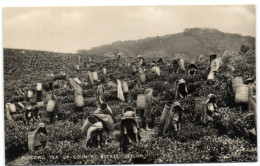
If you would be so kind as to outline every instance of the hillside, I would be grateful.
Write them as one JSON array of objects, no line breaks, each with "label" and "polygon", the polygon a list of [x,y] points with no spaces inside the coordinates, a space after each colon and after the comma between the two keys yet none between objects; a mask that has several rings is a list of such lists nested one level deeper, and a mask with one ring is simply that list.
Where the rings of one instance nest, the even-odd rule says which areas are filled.
[{"label": "hillside", "polygon": [[201,28],[193,28],[189,29],[186,29],[181,33],[162,36],[150,37],[134,41],[120,41],[107,45],[103,45],[98,47],[94,47],[88,50],[79,50],[78,53],[88,55],[92,55],[94,54],[99,56],[115,54],[119,52],[123,52],[125,56],[135,56],[141,54],[147,57],[156,57],[160,56],[173,58],[178,54],[182,54],[186,55],[185,59],[192,59],[197,57],[202,54],[206,55],[213,52],[222,53],[230,50],[239,51],[242,45],[246,45],[251,48],[255,48],[255,38],[248,36],[244,36],[237,34],[224,33],[219,31],[215,29]]},{"label": "hillside", "polygon": [[[239,162],[257,162],[257,138],[254,133],[255,123],[253,114],[240,104],[235,102],[235,93],[232,87],[231,74],[235,77],[241,76],[244,81],[249,77],[255,77],[255,52],[252,48],[245,52],[233,51],[225,51],[222,56],[223,64],[219,71],[215,81],[207,81],[208,72],[207,68],[209,57],[204,57],[199,66],[197,75],[191,76],[184,73],[172,73],[172,67],[167,65],[160,65],[161,73],[159,77],[149,69],[145,71],[146,79],[140,86],[135,86],[135,80],[132,76],[133,68],[124,63],[119,67],[115,64],[114,60],[102,57],[93,57],[93,62],[84,68],[81,62],[79,73],[75,69],[79,55],[14,49],[4,49],[4,104],[13,103],[17,110],[11,113],[5,106],[5,157],[6,165],[72,165],[107,164],[180,163]],[[111,141],[107,144],[103,141],[110,136],[104,132],[101,148],[92,148],[86,147],[86,136],[81,133],[81,129],[87,118],[93,114],[99,106],[96,99],[96,94],[98,87],[98,82],[90,83],[94,70],[98,75],[99,79],[104,81],[105,93],[105,101],[112,110],[112,118],[116,127],[111,133]],[[142,122],[142,112],[137,110],[137,122],[140,127],[141,143],[134,143],[124,154],[120,149],[120,126],[123,115],[122,110],[129,106],[137,108],[137,95],[144,94],[147,88],[153,88],[154,106],[150,126],[152,130],[146,131]],[[167,137],[161,133],[160,121],[165,105],[171,105],[176,100],[180,102],[183,108],[183,118],[181,124],[181,131],[176,132],[173,128]],[[47,123],[47,142],[46,147],[29,153],[28,144],[28,132],[34,131],[40,122]],[[202,105],[210,93],[216,94],[218,111],[213,116],[214,120],[206,125],[200,122],[200,118],[202,114]],[[75,90],[72,84],[60,74],[60,70],[66,72],[69,78],[78,78],[81,82],[82,94],[84,106],[82,111],[75,111]],[[187,99],[175,98],[175,82],[181,78],[186,81],[188,93]],[[35,123],[30,123],[24,118],[26,111],[19,106],[18,102],[27,107],[28,105],[37,106],[39,110]],[[111,82],[116,84],[117,79],[124,80],[128,86],[128,92],[125,96],[126,101],[122,101],[117,98],[117,87],[111,86]],[[58,117],[51,123],[50,114],[46,112],[50,94],[55,95],[57,106],[54,112]],[[42,96],[39,103],[35,94],[29,101],[27,96],[20,94],[17,90],[24,92],[28,90],[35,92],[38,82],[42,82]],[[230,73],[226,64],[234,65],[235,71]],[[53,91],[49,90],[49,80],[53,80]],[[183,40],[191,37],[179,34]],[[193,39],[193,45],[198,44],[198,40]],[[11,115],[13,120],[9,121],[7,115]],[[89,154],[98,157],[88,158]],[[165,36],[169,41],[172,36]],[[101,68],[106,67],[106,74]],[[54,159],[48,156],[58,156]],[[50,74],[55,74],[54,79]],[[156,50],[152,46],[150,50]],[[129,60],[135,60],[131,56]],[[185,63],[186,68],[189,63]],[[73,156],[68,158],[63,156]],[[100,156],[110,156],[105,158]],[[29,156],[37,156],[32,158]]]}]

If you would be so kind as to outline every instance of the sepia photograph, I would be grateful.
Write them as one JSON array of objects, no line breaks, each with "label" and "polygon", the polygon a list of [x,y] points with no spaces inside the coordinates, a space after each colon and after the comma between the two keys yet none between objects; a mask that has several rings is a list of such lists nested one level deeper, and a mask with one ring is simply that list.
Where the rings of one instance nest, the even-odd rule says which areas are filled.
[{"label": "sepia photograph", "polygon": [[220,163],[257,163],[256,64],[256,5],[156,5],[154,6],[106,6],[30,7],[3,7],[2,12],[3,42],[3,77],[4,151],[6,165],[87,165],[110,164],[155,164]]}]

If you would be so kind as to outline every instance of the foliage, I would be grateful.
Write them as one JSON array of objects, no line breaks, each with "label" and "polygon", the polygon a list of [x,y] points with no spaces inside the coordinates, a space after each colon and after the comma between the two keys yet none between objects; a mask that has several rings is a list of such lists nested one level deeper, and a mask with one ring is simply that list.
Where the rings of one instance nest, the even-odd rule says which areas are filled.
[{"label": "foliage", "polygon": [[[70,86],[64,87],[62,81],[53,92],[62,103],[62,118],[57,119],[54,123],[47,125],[48,139],[46,148],[25,154],[44,157],[30,160],[30,164],[121,164],[144,163],[170,163],[213,162],[256,161],[256,137],[249,132],[255,125],[252,116],[247,113],[245,107],[234,104],[234,94],[231,88],[231,78],[228,74],[227,64],[233,65],[236,69],[232,76],[243,76],[243,80],[250,76],[255,77],[255,52],[251,47],[251,38],[221,33],[215,30],[201,29],[188,29],[184,33],[135,41],[118,42],[113,44],[91,49],[88,53],[100,55],[109,52],[113,55],[119,51],[125,51],[125,60],[122,67],[115,66],[115,60],[92,56],[96,63],[89,68],[81,70],[78,74],[74,71],[77,60],[77,55],[69,54],[62,54],[27,50],[25,54],[20,55],[20,50],[4,49],[5,104],[9,101],[23,101],[23,98],[15,95],[15,89],[27,87],[33,89],[38,81],[45,83],[46,73],[58,73],[62,65],[60,60],[63,56],[67,56],[64,63],[68,71],[67,75],[71,78],[78,77],[82,82],[84,101],[83,111],[75,112],[74,99],[74,91]],[[106,102],[112,109],[112,117],[118,128],[122,115],[122,109],[128,106],[136,107],[136,101],[138,94],[144,94],[146,88],[153,88],[155,105],[153,115],[155,134],[147,141],[132,145],[124,155],[120,150],[118,143],[103,144],[102,148],[84,148],[84,142],[85,138],[79,133],[84,122],[97,108],[97,102],[95,96],[97,85],[90,85],[87,77],[87,70],[98,71],[99,78],[105,81],[104,85],[106,90],[105,96]],[[176,55],[184,49],[184,44],[178,44],[180,39],[188,42],[187,52],[182,53],[192,57],[203,54],[215,46],[216,51],[224,51],[220,56],[224,62],[214,82],[206,81],[208,73],[208,57],[203,56],[202,61],[198,62],[198,74],[194,76],[187,76],[186,73],[172,74],[168,66],[161,67],[161,73],[160,77],[146,70],[148,83],[139,88],[134,88],[134,81],[131,75],[131,68],[124,65],[135,58],[127,59],[127,55],[143,54],[155,56],[159,54],[169,56]],[[182,77],[186,82],[189,95],[186,99],[179,100],[184,110],[182,130],[177,133],[173,131],[168,137],[163,137],[157,134],[161,114],[165,103],[170,104],[174,101],[174,84]],[[34,130],[36,126],[25,126],[22,121],[23,112],[19,111],[12,115],[15,122],[5,121],[5,136],[6,158],[10,160],[27,152],[27,132]],[[200,97],[206,97],[210,93],[214,93],[217,98],[217,103],[219,110],[214,117],[214,121],[207,126],[200,125],[196,119],[195,98]],[[129,86],[128,99],[125,103],[117,99],[117,91],[108,87],[106,83],[110,78],[113,82],[117,79],[127,80]],[[244,45],[250,45],[250,49],[245,52],[239,52],[240,45],[239,41],[246,41]],[[46,62],[46,66],[34,67],[36,61],[35,54],[40,62]],[[45,117],[46,115],[46,103],[39,111]],[[100,67],[106,67],[108,74],[104,75],[101,71]],[[232,47],[233,51],[227,48],[233,40],[237,40]],[[133,47],[132,51],[128,49],[129,42]],[[185,58],[185,68],[190,63]],[[22,63],[16,60],[17,57],[24,60]],[[58,156],[58,159],[50,159],[50,156]],[[154,60],[154,57],[147,57],[147,60]],[[161,49],[162,45],[167,49]],[[172,61],[171,57],[166,61]],[[200,48],[193,50],[196,46]],[[120,157],[111,156],[115,154]],[[83,155],[90,157],[86,159]],[[15,63],[7,63],[11,61]]]},{"label": "foliage", "polygon": [[246,36],[246,37],[236,34],[223,33],[215,29],[203,28],[188,28],[182,33],[167,35],[163,36],[151,37],[135,41],[121,41],[106,45],[95,47],[89,50],[79,50],[78,53],[85,55],[95,55],[107,57],[111,54],[115,54],[119,52],[123,52],[127,56],[136,56],[139,54],[145,55],[143,56],[148,57],[158,58],[160,55],[165,58],[167,57],[176,58],[177,54],[184,54],[183,58],[191,60],[202,54],[209,54],[213,52],[222,53],[227,50],[233,50],[240,51],[241,43],[243,43],[251,48],[253,47],[255,40],[253,37]]}]

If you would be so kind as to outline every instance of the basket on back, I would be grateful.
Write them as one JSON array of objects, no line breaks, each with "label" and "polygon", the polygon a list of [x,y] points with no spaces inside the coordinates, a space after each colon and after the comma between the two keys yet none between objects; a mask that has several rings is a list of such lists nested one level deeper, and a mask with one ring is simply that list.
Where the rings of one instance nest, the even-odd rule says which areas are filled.
[{"label": "basket on back", "polygon": [[202,111],[202,110],[204,106],[205,100],[206,102],[206,97],[199,97],[195,98],[195,113],[198,112]]},{"label": "basket on back", "polygon": [[50,113],[53,112],[54,112],[56,103],[55,100],[49,100],[47,106],[46,111]]},{"label": "basket on back", "polygon": [[16,108],[15,104],[9,103],[7,103],[6,106],[6,108],[7,106],[10,112],[11,113],[15,113],[16,112]]},{"label": "basket on back", "polygon": [[5,116],[7,120],[12,120],[12,119],[9,108],[9,104],[7,102],[5,112]]},{"label": "basket on back", "polygon": [[98,76],[97,72],[93,72],[93,80],[96,81],[98,80]]},{"label": "basket on back", "polygon": [[88,71],[88,78],[91,84],[94,84],[93,76],[91,71]]},{"label": "basket on back", "polygon": [[103,113],[108,115],[112,115],[112,111],[108,104],[104,103],[102,103],[102,105],[101,103],[99,107]]},{"label": "basket on back", "polygon": [[161,75],[161,71],[159,67],[156,66],[152,68],[152,71],[156,73],[156,75],[159,75],[157,76]]},{"label": "basket on back", "polygon": [[98,121],[95,117],[91,116],[89,116],[84,123],[82,129],[81,130],[81,134],[85,136],[87,135],[87,132],[90,127],[94,124],[98,122]]},{"label": "basket on back", "polygon": [[146,75],[147,74],[143,73],[138,74],[140,75],[140,80],[143,85],[146,81]]},{"label": "basket on back", "polygon": [[184,71],[185,71],[184,61],[183,58],[180,58],[180,69]]},{"label": "basket on back", "polygon": [[134,107],[128,106],[129,107],[125,107],[122,111],[123,114],[127,112],[128,111],[132,111],[136,113],[136,109]]},{"label": "basket on back", "polygon": [[29,151],[34,151],[35,148],[34,143],[35,133],[33,130],[32,132],[28,132],[28,147]]},{"label": "basket on back", "polygon": [[160,118],[160,129],[163,130],[167,116],[170,110],[171,110],[171,106],[169,106],[165,104],[165,105]]},{"label": "basket on back", "polygon": [[127,82],[126,81],[122,81],[122,89],[124,93],[127,93],[129,91]]},{"label": "basket on back", "polygon": [[231,82],[232,82],[232,85],[233,93],[236,93],[237,88],[241,85],[243,84],[243,82],[242,77],[237,77],[233,78]]},{"label": "basket on back", "polygon": [[36,90],[38,91],[42,91],[42,83],[37,83]]},{"label": "basket on back", "polygon": [[107,71],[105,67],[103,69],[102,67],[103,74],[106,75],[107,73]]},{"label": "basket on back", "polygon": [[140,110],[144,110],[145,109],[146,99],[146,95],[144,94],[139,94],[137,97],[137,109]]},{"label": "basket on back", "polygon": [[46,140],[44,140],[45,144],[42,144],[42,141],[38,134],[40,133],[44,133],[42,134],[47,135],[47,132],[46,127],[44,123],[39,123],[35,131],[29,132],[28,133],[28,147],[29,151],[34,151],[36,146],[45,146],[46,144]]},{"label": "basket on back", "polygon": [[[136,109],[134,107],[128,106],[129,107],[125,107],[122,111],[123,116],[121,120],[121,128],[122,127],[123,127],[122,125],[130,125],[131,120],[133,122],[135,122],[133,123],[137,126],[135,127],[138,127],[136,113]],[[133,127],[132,125],[131,127]]]},{"label": "basket on back", "polygon": [[75,106],[79,108],[84,106],[84,100],[83,95],[75,95],[75,101],[74,99],[75,105]]},{"label": "basket on back", "polygon": [[28,93],[28,99],[31,99],[33,96],[33,91],[29,90]]},{"label": "basket on back", "polygon": [[170,109],[168,112],[167,116],[166,117],[163,129],[163,135],[166,135],[173,126],[173,109]]},{"label": "basket on back", "polygon": [[80,69],[78,64],[77,66],[76,64],[76,70],[79,70]]},{"label": "basket on back", "polygon": [[76,83],[80,85],[81,83],[82,82],[78,79],[80,78],[75,77],[74,80]]},{"label": "basket on back", "polygon": [[18,106],[23,109],[26,107],[20,102],[18,102]]},{"label": "basket on back", "polygon": [[236,88],[235,99],[235,103],[248,103],[248,86],[243,84],[241,85],[240,85]]}]

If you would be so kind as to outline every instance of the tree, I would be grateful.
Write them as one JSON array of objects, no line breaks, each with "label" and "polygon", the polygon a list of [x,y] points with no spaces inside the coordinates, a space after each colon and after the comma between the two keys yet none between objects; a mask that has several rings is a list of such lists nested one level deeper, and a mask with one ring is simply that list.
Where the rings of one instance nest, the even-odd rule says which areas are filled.
[{"label": "tree", "polygon": [[240,51],[244,53],[246,53],[249,49],[249,47],[245,45],[243,45],[240,47]]}]

